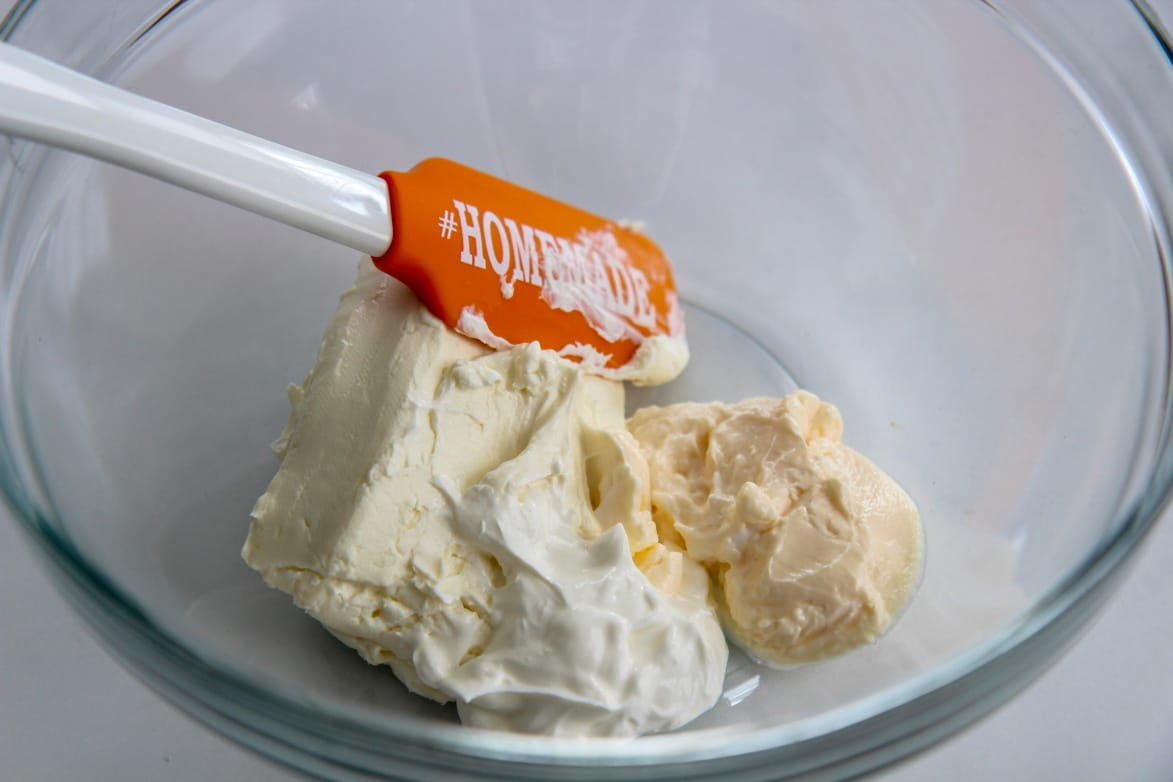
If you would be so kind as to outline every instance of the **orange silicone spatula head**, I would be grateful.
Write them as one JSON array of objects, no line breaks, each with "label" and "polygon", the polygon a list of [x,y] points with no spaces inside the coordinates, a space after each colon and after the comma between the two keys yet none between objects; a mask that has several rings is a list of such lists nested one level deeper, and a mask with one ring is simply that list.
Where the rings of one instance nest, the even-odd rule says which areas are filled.
[{"label": "orange silicone spatula head", "polygon": [[389,251],[373,260],[380,269],[406,283],[439,319],[451,328],[496,347],[533,342],[570,358],[614,371],[629,363],[643,342],[653,337],[683,337],[672,272],[667,258],[651,240],[632,229],[451,161],[432,157],[406,172],[386,172],[381,175],[388,185],[393,231]]}]

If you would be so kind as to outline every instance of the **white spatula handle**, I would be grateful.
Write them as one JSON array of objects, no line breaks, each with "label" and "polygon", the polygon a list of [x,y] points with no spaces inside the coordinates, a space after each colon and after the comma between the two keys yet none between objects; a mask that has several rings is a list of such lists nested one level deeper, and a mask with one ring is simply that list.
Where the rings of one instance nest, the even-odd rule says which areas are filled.
[{"label": "white spatula handle", "polygon": [[294,226],[374,256],[382,255],[390,245],[391,229],[386,183],[378,177],[297,151],[99,82],[8,44],[0,43],[0,131],[73,151],[128,168]]}]

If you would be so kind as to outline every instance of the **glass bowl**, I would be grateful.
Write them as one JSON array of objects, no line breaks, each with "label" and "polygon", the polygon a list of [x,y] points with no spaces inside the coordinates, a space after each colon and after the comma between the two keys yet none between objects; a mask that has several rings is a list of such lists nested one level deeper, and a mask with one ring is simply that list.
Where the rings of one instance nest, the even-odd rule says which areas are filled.
[{"label": "glass bowl", "polygon": [[927,533],[927,566],[919,592],[895,629],[874,646],[819,665],[773,672],[734,654],[718,707],[678,732],[626,741],[567,741],[462,729],[451,710],[409,695],[387,670],[369,667],[246,569],[239,556],[251,506],[277,467],[268,447],[286,419],[285,385],[308,371],[324,326],[357,261],[352,252],[220,204],[83,158],[0,136],[0,477],[7,500],[70,601],[117,658],[157,691],[210,726],[270,757],[325,778],[569,779],[842,778],[877,768],[944,738],[1004,701],[1056,657],[1103,600],[1170,493],[1169,220],[1173,201],[1173,81],[1164,34],[1140,3],[1051,4],[967,0],[857,4],[788,2],[531,3],[140,0],[106,3],[20,2],[0,26],[0,37],[128,88],[362,170],[403,169],[432,154],[454,158],[599,212],[644,220],[676,266],[695,359],[678,383],[630,394],[630,403],[780,394],[801,385],[838,404],[847,422],[846,440],[890,471],[920,504]]}]

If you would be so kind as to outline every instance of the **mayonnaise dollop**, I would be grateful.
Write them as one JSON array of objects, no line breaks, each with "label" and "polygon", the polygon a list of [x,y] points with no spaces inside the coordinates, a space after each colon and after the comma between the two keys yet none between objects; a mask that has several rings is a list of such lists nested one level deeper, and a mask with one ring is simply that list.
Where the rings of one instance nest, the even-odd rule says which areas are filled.
[{"label": "mayonnaise dollop", "polygon": [[733,404],[685,404],[638,410],[628,424],[649,464],[653,492],[652,505],[661,536],[710,570],[724,627],[731,637],[757,658],[773,665],[790,665],[829,657],[872,642],[887,629],[911,596],[919,578],[923,548],[919,515],[912,501],[899,485],[870,461],[841,442],[843,424],[837,408],[801,390],[780,399],[756,398]]}]

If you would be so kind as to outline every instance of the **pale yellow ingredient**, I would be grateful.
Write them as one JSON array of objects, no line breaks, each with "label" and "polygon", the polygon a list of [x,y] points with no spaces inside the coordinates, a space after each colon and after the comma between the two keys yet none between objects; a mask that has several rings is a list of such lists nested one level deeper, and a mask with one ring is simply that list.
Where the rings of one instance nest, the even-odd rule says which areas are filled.
[{"label": "pale yellow ingredient", "polygon": [[789,665],[833,656],[871,642],[884,632],[916,589],[923,550],[919,515],[911,499],[892,478],[840,441],[843,423],[836,408],[801,390],[780,399],[755,398],[732,404],[685,404],[639,410],[627,423],[649,464],[653,512],[662,539],[708,569],[726,632],[759,660],[776,665]]}]

